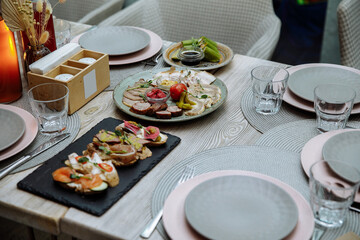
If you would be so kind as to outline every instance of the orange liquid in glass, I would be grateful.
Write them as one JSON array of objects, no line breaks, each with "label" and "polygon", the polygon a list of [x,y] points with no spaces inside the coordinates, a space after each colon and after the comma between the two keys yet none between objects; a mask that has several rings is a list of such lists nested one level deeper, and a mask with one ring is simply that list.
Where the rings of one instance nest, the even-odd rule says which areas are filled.
[{"label": "orange liquid in glass", "polygon": [[0,68],[0,102],[5,103],[14,101],[21,97],[22,93],[21,77],[20,76],[18,58],[16,50],[14,35],[8,28],[5,24],[4,20],[0,20],[0,57],[1,61]]}]

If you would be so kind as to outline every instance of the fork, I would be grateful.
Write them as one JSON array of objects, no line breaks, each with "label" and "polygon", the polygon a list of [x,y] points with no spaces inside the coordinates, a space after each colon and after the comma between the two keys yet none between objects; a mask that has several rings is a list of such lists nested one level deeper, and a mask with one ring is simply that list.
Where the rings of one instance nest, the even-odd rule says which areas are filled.
[{"label": "fork", "polygon": [[[163,206],[156,215],[146,226],[144,230],[140,235],[141,237],[145,238],[149,238],[155,229],[157,225],[162,217],[163,213]],[[186,165],[181,176],[180,177],[178,181],[174,186],[172,190],[173,190],[178,186],[186,181],[190,179],[194,176],[195,171],[195,167],[193,167]]]},{"label": "fork", "polygon": [[161,50],[159,53],[150,59],[146,61],[144,67],[149,66],[156,66],[158,64],[159,60],[162,55],[162,54]]}]

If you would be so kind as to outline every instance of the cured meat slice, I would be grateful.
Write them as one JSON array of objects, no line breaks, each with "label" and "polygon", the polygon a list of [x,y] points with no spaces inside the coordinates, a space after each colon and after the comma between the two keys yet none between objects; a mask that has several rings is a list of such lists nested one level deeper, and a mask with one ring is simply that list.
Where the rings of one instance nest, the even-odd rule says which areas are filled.
[{"label": "cured meat slice", "polygon": [[156,112],[156,117],[160,119],[170,119],[172,116],[170,112],[168,111],[160,111]]},{"label": "cured meat slice", "polygon": [[148,110],[150,109],[151,105],[150,103],[142,102],[138,102],[136,103],[135,103],[131,106],[130,111],[131,111],[138,114],[143,115],[147,114]]},{"label": "cured meat slice", "polygon": [[172,117],[177,117],[182,115],[183,113],[183,109],[182,109],[175,105],[171,106],[168,106],[167,111],[171,113]]},{"label": "cured meat slice", "polygon": [[147,115],[151,116],[155,114],[157,111],[161,111],[166,109],[169,106],[165,103],[154,103],[154,105],[153,103],[147,113]]},{"label": "cured meat slice", "polygon": [[124,105],[129,106],[127,107],[132,107],[132,104],[133,106],[136,102],[137,103],[142,101],[137,101],[131,100],[125,97],[123,97],[122,101]]},{"label": "cured meat slice", "polygon": [[144,99],[138,95],[140,94],[135,92],[137,91],[133,91],[133,93],[130,92],[130,91],[125,91],[123,96],[131,100],[136,101],[141,101]]}]

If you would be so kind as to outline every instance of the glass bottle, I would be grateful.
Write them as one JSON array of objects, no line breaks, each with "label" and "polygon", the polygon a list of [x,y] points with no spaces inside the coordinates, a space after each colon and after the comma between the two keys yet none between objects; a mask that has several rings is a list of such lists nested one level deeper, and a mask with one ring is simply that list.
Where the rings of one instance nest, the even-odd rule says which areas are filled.
[{"label": "glass bottle", "polygon": [[29,65],[45,56],[51,52],[44,44],[33,46],[29,44],[28,47],[28,49],[24,52],[26,53],[25,62],[26,71],[27,73],[30,69],[29,70]]}]

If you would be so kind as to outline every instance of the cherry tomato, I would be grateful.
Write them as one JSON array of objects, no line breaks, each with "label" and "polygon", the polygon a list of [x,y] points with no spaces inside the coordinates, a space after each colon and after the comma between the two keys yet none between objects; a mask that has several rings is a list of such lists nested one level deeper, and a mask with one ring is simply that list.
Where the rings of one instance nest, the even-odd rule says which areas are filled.
[{"label": "cherry tomato", "polygon": [[187,91],[187,89],[186,85],[182,83],[177,83],[179,84],[175,84],[170,87],[170,96],[176,101],[180,99],[180,96],[183,91]]},{"label": "cherry tomato", "polygon": [[112,166],[106,163],[99,163],[98,166],[107,172],[111,172],[113,170]]}]

